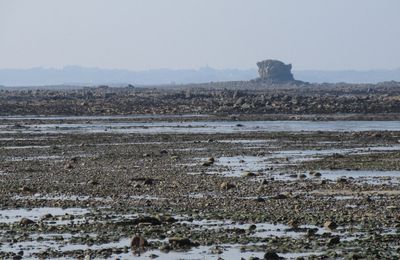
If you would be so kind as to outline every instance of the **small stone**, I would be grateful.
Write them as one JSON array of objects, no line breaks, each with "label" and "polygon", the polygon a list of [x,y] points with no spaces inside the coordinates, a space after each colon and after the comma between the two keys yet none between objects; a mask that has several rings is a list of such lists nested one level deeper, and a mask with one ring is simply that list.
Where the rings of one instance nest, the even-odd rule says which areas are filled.
[{"label": "small stone", "polygon": [[19,225],[25,225],[23,226],[30,225],[31,225],[35,223],[33,220],[26,218],[22,218],[19,223],[21,224]]},{"label": "small stone", "polygon": [[70,163],[68,163],[64,165],[64,169],[69,170],[67,169],[72,169],[73,167],[74,166]]},{"label": "small stone", "polygon": [[265,199],[261,197],[258,197],[254,200],[257,202],[265,202]]},{"label": "small stone", "polygon": [[221,183],[220,188],[223,190],[228,190],[236,187],[235,186],[235,185],[231,183],[226,182],[222,182],[224,183]]},{"label": "small stone", "polygon": [[148,178],[144,180],[143,184],[146,185],[154,185],[155,184],[155,180],[150,178]]},{"label": "small stone", "polygon": [[267,251],[264,255],[264,258],[262,259],[267,260],[279,260],[283,259],[283,258],[279,256],[276,252],[270,251],[268,253]]},{"label": "small stone", "polygon": [[245,172],[243,175],[243,177],[252,177],[256,176],[256,174],[252,172]]},{"label": "small stone", "polygon": [[333,237],[329,239],[327,245],[328,243],[328,246],[336,245],[336,244],[340,243],[340,238],[338,236],[334,236],[336,237]]},{"label": "small stone", "polygon": [[291,228],[296,229],[299,227],[299,222],[296,220],[290,220],[288,223],[288,224]]},{"label": "small stone", "polygon": [[181,247],[190,247],[195,245],[195,243],[191,243],[193,242],[191,240],[187,238],[176,237],[172,237],[168,239],[169,243],[176,246]]},{"label": "small stone", "polygon": [[160,246],[159,249],[160,251],[164,252],[168,252],[173,249],[172,248],[169,244],[164,244]]},{"label": "small stone", "polygon": [[24,192],[32,192],[32,189],[26,186],[22,186],[24,187],[19,188],[19,191]]},{"label": "small stone", "polygon": [[338,226],[335,222],[331,221],[327,221],[324,223],[324,227],[331,230],[334,229],[336,229]]},{"label": "small stone", "polygon": [[257,226],[253,224],[249,226],[249,230],[252,231],[256,230],[257,228]]},{"label": "small stone", "polygon": [[279,194],[273,197],[275,199],[287,199],[288,197],[288,196],[282,193],[280,194]]},{"label": "small stone", "polygon": [[312,228],[307,230],[307,234],[306,234],[308,237],[313,236],[318,232],[318,228]]},{"label": "small stone", "polygon": [[223,250],[218,246],[214,246],[216,247],[211,248],[211,254],[222,254],[223,252]]},{"label": "small stone", "polygon": [[319,183],[319,185],[323,185],[327,184],[327,181],[325,180],[321,180]]},{"label": "small stone", "polygon": [[53,218],[53,215],[49,213],[46,214],[41,217],[41,220],[44,220]]},{"label": "small stone", "polygon": [[93,185],[94,186],[99,185],[99,182],[95,180],[91,180],[86,183],[89,185]]},{"label": "small stone", "polygon": [[144,249],[148,244],[147,240],[143,237],[139,235],[135,235],[131,240],[131,241],[130,245],[132,250],[135,251],[140,249]]},{"label": "small stone", "polygon": [[[319,172],[315,172],[314,171],[313,176],[317,177],[321,177],[323,175]],[[310,174],[311,174],[311,173],[310,172]]]},{"label": "small stone", "polygon": [[210,161],[205,161],[207,162],[203,162],[202,165],[202,166],[206,166],[207,167],[212,165],[214,163]]}]

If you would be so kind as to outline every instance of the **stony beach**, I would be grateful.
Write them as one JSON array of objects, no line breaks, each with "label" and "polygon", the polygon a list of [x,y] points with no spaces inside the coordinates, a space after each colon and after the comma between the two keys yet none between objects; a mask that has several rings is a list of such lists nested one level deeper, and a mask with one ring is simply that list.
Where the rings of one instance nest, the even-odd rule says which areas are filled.
[{"label": "stony beach", "polygon": [[[325,121],[234,121],[229,117],[207,115],[167,116],[142,115],[125,117],[16,117],[1,117],[0,136],[1,147],[0,204],[0,257],[7,259],[36,258],[116,258],[125,259],[139,256],[143,258],[179,259],[276,259],[280,258],[297,259],[395,259],[399,257],[399,238],[400,124],[396,121],[351,121],[347,120]],[[132,251],[131,238],[136,236],[147,240],[144,247]]]}]

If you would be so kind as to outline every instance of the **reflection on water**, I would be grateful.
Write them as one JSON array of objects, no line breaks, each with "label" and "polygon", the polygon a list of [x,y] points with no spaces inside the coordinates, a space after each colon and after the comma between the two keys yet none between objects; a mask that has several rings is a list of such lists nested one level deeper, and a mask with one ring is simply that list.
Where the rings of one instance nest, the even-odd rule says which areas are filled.
[{"label": "reflection on water", "polygon": [[144,134],[167,133],[227,133],[250,132],[283,132],[316,131],[344,132],[345,131],[400,131],[400,122],[396,121],[294,121],[210,121],[202,122],[193,121],[191,122],[104,122],[82,123],[42,124],[32,124],[20,126],[8,125],[2,125],[0,128],[0,133],[91,133],[99,133],[103,132],[116,133],[140,133]]}]

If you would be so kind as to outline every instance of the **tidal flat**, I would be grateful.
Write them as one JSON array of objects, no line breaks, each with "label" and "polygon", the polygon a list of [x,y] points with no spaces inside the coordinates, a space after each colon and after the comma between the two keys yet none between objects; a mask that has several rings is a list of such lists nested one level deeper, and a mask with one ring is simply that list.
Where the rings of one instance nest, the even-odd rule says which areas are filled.
[{"label": "tidal flat", "polygon": [[[146,259],[240,259],[280,257],[287,259],[384,259],[400,258],[400,121],[301,121],[234,120],[192,115],[181,117],[164,115],[160,117],[99,117],[95,116],[75,117],[1,117],[0,122],[0,258],[11,259],[33,258],[72,259],[88,257],[129,259],[134,257]],[[148,242],[139,255],[131,250],[131,238],[136,235],[142,237]]]}]

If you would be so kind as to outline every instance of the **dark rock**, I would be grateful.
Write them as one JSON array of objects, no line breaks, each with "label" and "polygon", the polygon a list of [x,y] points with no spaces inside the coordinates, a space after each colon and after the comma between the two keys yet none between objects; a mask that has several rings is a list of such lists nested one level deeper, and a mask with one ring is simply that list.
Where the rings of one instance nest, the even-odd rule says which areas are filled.
[{"label": "dark rock", "polygon": [[252,231],[256,230],[257,228],[257,226],[253,224],[249,226],[249,230]]},{"label": "dark rock", "polygon": [[324,223],[324,227],[328,229],[336,229],[338,226],[335,222],[331,221],[327,221]]},{"label": "dark rock", "polygon": [[174,246],[186,248],[188,247],[197,246],[197,243],[193,243],[190,239],[186,238],[176,237],[173,237],[169,238],[169,243]]},{"label": "dark rock", "polygon": [[268,253],[267,251],[264,255],[264,260],[280,260],[284,258],[282,257],[280,257],[276,252],[270,251]]},{"label": "dark rock", "polygon": [[243,175],[243,177],[252,177],[256,176],[256,174],[252,172],[245,172]]},{"label": "dark rock", "polygon": [[53,215],[49,213],[46,214],[41,217],[41,220],[45,220],[53,218]]},{"label": "dark rock", "polygon": [[288,197],[288,195],[282,193],[280,194],[279,194],[273,197],[275,199],[287,199]]},{"label": "dark rock", "polygon": [[143,184],[146,185],[154,185],[156,181],[154,179],[148,178],[144,180]]},{"label": "dark rock", "polygon": [[64,165],[64,169],[68,170],[66,169],[72,169],[73,167],[74,166],[70,163],[68,163]]},{"label": "dark rock", "polygon": [[131,244],[130,245],[132,250],[135,251],[140,249],[144,249],[148,244],[147,240],[143,237],[139,235],[135,235],[131,240]]},{"label": "dark rock", "polygon": [[207,167],[212,165],[213,163],[213,161],[207,161],[205,162],[204,163],[203,161],[202,166],[206,166]]},{"label": "dark rock", "polygon": [[340,238],[338,236],[334,236],[336,237],[331,237],[333,238],[329,239],[327,245],[328,243],[328,246],[336,245],[336,244],[340,243]]},{"label": "dark rock", "polygon": [[265,202],[265,199],[261,197],[258,197],[254,200],[257,202]]},{"label": "dark rock", "polygon": [[296,220],[290,220],[288,223],[288,224],[291,228],[296,229],[298,228],[300,223]]},{"label": "dark rock", "polygon": [[22,218],[19,223],[24,226],[31,225],[35,223],[33,220],[26,218]]},{"label": "dark rock", "polygon": [[161,225],[162,223],[160,219],[156,217],[148,216],[143,216],[138,218],[133,221],[136,225],[139,224],[144,223],[148,223],[152,225]]},{"label": "dark rock", "polygon": [[89,185],[93,185],[94,186],[99,185],[99,182],[95,180],[91,180],[86,183]]},{"label": "dark rock", "polygon": [[24,192],[30,192],[34,191],[30,188],[26,186],[22,186],[24,187],[19,188],[19,191]]},{"label": "dark rock", "polygon": [[235,185],[231,183],[225,182],[223,182],[220,186],[221,189],[224,190],[228,190],[236,187],[235,186]]}]

